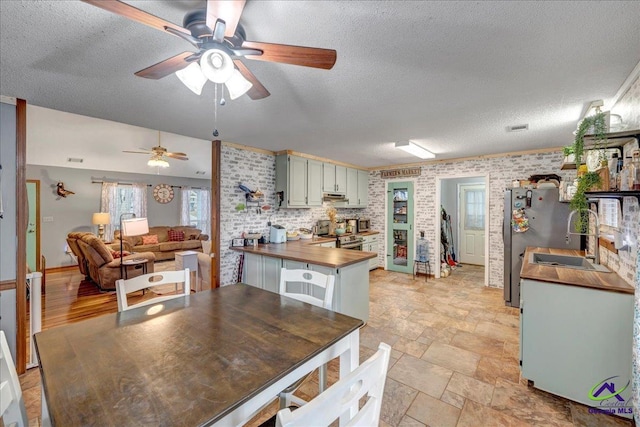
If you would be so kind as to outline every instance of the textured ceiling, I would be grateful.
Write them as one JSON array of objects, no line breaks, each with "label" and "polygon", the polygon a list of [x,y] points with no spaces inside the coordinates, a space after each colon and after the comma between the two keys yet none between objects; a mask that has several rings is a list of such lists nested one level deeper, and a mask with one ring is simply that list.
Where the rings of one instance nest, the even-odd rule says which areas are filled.
[{"label": "textured ceiling", "polygon": [[[413,162],[416,158],[393,148],[393,141],[416,139],[442,159],[568,145],[579,118],[590,100],[611,99],[640,59],[640,1],[565,2],[305,1],[248,1],[241,19],[249,40],[337,49],[338,60],[331,71],[250,60],[244,62],[272,94],[259,102],[244,96],[218,109],[218,127],[222,140],[272,150],[290,149],[367,167]],[[134,77],[134,72],[192,47],[182,40],[78,1],[1,1],[0,93],[26,99],[30,104],[208,140],[213,130],[213,83],[207,83],[201,97],[194,95],[173,75],[157,81]],[[205,3],[196,1],[140,1],[128,3],[180,25],[185,12]],[[529,123],[528,132],[507,133],[506,126]],[[188,147],[171,148],[191,153]]]}]

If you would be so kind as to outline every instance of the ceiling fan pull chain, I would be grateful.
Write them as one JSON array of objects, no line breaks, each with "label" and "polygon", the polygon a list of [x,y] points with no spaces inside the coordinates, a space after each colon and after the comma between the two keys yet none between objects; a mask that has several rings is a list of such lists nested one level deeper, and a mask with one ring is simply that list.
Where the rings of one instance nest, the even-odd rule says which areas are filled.
[{"label": "ceiling fan pull chain", "polygon": [[219,134],[219,133],[217,129],[217,117],[218,97],[218,84],[214,84],[214,127],[213,136],[218,138]]}]

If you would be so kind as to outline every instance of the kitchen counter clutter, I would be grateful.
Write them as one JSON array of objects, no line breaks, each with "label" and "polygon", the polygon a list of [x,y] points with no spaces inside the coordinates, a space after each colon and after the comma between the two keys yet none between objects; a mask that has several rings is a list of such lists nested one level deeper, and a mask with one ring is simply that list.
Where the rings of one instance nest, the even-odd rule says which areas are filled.
[{"label": "kitchen counter clutter", "polygon": [[279,291],[280,272],[282,268],[293,269],[306,269],[335,276],[333,306],[331,310],[360,319],[367,322],[369,314],[369,260],[378,256],[376,253],[353,250],[324,247],[319,245],[335,242],[335,238],[313,238],[315,239],[294,241],[280,244],[261,244],[256,247],[235,247],[231,249],[245,253],[242,274],[242,281],[247,284],[276,293]]},{"label": "kitchen counter clutter", "polygon": [[521,279],[528,279],[574,286],[587,287],[602,290],[634,294],[634,288],[626,282],[614,272],[609,273],[579,270],[570,268],[558,267],[547,265],[532,264],[529,261],[531,253],[538,253],[577,256],[584,256],[582,251],[563,249],[532,247],[527,247],[523,260],[522,269],[520,275]]},{"label": "kitchen counter clutter", "polygon": [[530,255],[534,253],[579,256],[582,252],[573,250],[527,247],[520,276],[520,363],[523,377],[530,381],[534,387],[590,406],[593,410],[630,418],[632,414],[630,387],[626,387],[631,379],[634,289],[613,272],[605,273],[530,263]]}]

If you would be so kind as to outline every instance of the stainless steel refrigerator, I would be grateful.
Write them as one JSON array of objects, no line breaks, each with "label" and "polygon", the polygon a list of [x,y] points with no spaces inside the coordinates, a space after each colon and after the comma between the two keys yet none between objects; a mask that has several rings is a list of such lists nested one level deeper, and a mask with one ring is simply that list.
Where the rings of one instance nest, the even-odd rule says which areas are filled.
[{"label": "stainless steel refrigerator", "polygon": [[566,243],[567,227],[567,220],[570,212],[569,203],[559,202],[559,192],[557,188],[539,189],[514,188],[505,190],[504,201],[504,215],[503,228],[504,250],[504,297],[506,306],[519,307],[520,303],[520,273],[525,250],[527,246],[554,248],[579,249],[581,240],[580,236],[572,236],[570,243]]}]

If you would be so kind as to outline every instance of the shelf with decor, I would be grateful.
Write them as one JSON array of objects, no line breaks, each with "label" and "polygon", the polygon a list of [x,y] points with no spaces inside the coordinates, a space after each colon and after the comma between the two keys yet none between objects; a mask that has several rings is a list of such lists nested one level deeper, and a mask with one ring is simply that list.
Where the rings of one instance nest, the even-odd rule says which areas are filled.
[{"label": "shelf with decor", "polygon": [[589,191],[585,192],[585,196],[589,199],[610,198],[614,198],[620,200],[621,206],[623,202],[624,197],[636,197],[640,205],[640,191],[633,190],[631,191]]}]

